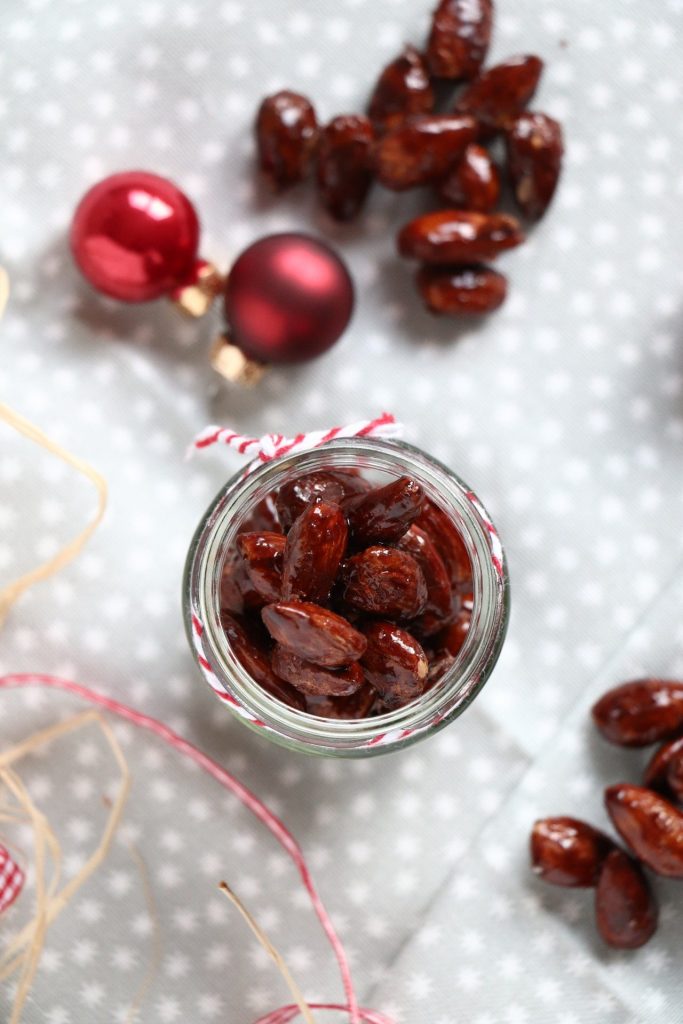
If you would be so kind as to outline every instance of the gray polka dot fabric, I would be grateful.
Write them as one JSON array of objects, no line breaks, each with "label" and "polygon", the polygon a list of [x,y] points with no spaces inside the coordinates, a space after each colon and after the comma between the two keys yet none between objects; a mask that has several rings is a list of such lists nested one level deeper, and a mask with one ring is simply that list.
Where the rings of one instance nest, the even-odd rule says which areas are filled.
[{"label": "gray polka dot fabric", "polygon": [[[565,172],[555,203],[524,246],[498,260],[511,282],[508,302],[484,323],[435,319],[421,309],[408,266],[395,255],[396,229],[432,200],[373,190],[365,216],[350,227],[332,225],[305,186],[273,200],[254,178],[251,121],[263,94],[287,86],[311,95],[321,118],[362,109],[376,74],[405,42],[422,40],[431,4],[376,0],[301,0],[295,7],[270,0],[103,0],[6,0],[0,15],[0,260],[12,277],[12,301],[0,329],[2,399],[105,474],[111,490],[106,520],[76,564],[24,596],[0,636],[2,671],[49,671],[77,679],[163,719],[222,762],[281,815],[300,841],[349,953],[362,1002],[409,1024],[680,1024],[681,893],[673,881],[654,883],[662,905],[660,929],[647,947],[634,953],[609,953],[595,936],[591,893],[545,889],[529,875],[526,847],[532,820],[549,813],[575,813],[607,828],[600,795],[606,783],[640,777],[643,755],[605,748],[588,725],[588,707],[607,686],[636,674],[683,674],[681,622],[683,381],[681,347],[683,149],[681,1],[498,0],[492,59],[537,52],[547,65],[534,107],[564,121],[567,141]],[[387,408],[406,424],[408,438],[448,463],[471,484],[494,515],[509,557],[514,601],[509,637],[494,676],[464,719],[414,749],[363,763],[320,762],[279,750],[238,725],[213,698],[187,651],[180,610],[180,574],[191,534],[207,503],[237,465],[225,451],[185,461],[186,444],[208,422],[226,423],[245,433],[294,432],[365,418]],[[272,839],[229,794],[149,737],[122,723],[115,725],[134,779],[124,824],[105,864],[53,926],[24,1017],[27,1024],[123,1024],[138,997],[144,1024],[248,1022],[290,999],[276,971],[216,886],[225,877],[266,929],[309,998],[335,1001],[343,996],[335,964],[290,863]],[[65,240],[71,213],[85,189],[108,173],[138,166],[172,177],[193,198],[202,219],[202,254],[224,268],[251,239],[286,228],[320,233],[343,252],[358,286],[357,312],[345,337],[327,356],[293,370],[272,370],[255,391],[225,387],[207,365],[207,348],[221,323],[218,309],[200,323],[185,321],[165,302],[127,308],[93,294],[72,267]],[[53,553],[93,511],[92,489],[71,471],[2,427],[0,454],[0,572],[7,581]],[[23,778],[60,835],[68,878],[95,847],[118,776],[95,726],[54,743],[20,765]],[[29,691],[2,695],[3,745],[82,708],[75,699]],[[31,912],[28,891],[1,922],[8,932]],[[148,871],[154,907],[148,906],[138,853]],[[12,989],[0,991],[3,1019],[9,1015]],[[32,837],[22,832],[13,839],[28,852]]]}]

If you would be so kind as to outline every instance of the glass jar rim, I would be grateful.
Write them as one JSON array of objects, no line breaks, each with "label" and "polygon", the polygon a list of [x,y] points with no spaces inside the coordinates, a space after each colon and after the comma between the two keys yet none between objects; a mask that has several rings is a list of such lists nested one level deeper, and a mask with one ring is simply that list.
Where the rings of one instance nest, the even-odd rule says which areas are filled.
[{"label": "glass jar rim", "polygon": [[[353,437],[335,439],[311,450],[291,454],[236,473],[220,491],[201,522],[189,550],[185,571],[184,607],[186,627],[199,662],[212,687],[244,721],[285,746],[302,751],[343,756],[366,756],[409,744],[457,718],[481,690],[495,664],[504,639],[509,611],[509,584],[504,553],[492,521],[474,493],[453,471],[420,449],[403,441]],[[240,664],[220,624],[218,598],[222,560],[244,517],[264,497],[291,476],[292,468],[304,473],[352,465],[415,478],[432,500],[455,521],[469,554],[473,572],[473,615],[466,641],[450,667],[436,685],[412,703],[374,718],[345,720],[323,718],[286,706],[265,691]]]}]

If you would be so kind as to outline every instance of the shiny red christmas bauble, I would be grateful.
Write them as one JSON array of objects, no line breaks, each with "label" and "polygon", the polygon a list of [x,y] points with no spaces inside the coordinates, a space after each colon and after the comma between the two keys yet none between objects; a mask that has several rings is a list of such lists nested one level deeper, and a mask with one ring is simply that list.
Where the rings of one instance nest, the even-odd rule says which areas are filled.
[{"label": "shiny red christmas bauble", "polygon": [[225,306],[230,340],[251,359],[266,363],[290,363],[310,359],[327,350],[341,335],[348,323],[353,309],[354,297],[352,280],[344,263],[328,245],[312,237],[296,233],[284,233],[265,237],[255,242],[240,255],[230,271],[225,290]]},{"label": "shiny red christmas bauble", "polygon": [[199,221],[191,201],[169,180],[145,171],[129,171],[112,175],[97,184],[87,192],[76,209],[71,227],[70,242],[75,261],[84,275],[95,288],[111,297],[128,302],[136,302],[155,299],[167,294],[191,277],[196,259],[199,241]]}]

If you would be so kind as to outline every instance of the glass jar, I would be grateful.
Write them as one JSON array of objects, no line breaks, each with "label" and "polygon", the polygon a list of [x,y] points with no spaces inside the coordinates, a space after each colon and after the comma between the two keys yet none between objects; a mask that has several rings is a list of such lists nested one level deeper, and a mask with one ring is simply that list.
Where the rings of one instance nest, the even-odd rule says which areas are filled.
[{"label": "glass jar", "polygon": [[[360,757],[396,750],[432,734],[457,718],[479,693],[495,665],[505,637],[509,611],[509,585],[503,551],[492,521],[472,491],[449,469],[416,447],[393,440],[343,437],[311,450],[275,459],[247,473],[242,469],[224,486],[201,521],[189,549],[185,570],[183,601],[186,630],[198,664],[217,696],[248,725],[273,741],[296,751],[339,757]],[[280,486],[306,473],[337,468],[357,468],[379,486],[403,475],[418,481],[429,499],[447,513],[460,532],[471,561],[473,584],[473,613],[465,643],[440,681],[412,703],[373,718],[350,720],[321,718],[287,706],[265,691],[241,666],[220,623],[220,586],[225,553],[232,547],[245,519],[263,499]]]}]

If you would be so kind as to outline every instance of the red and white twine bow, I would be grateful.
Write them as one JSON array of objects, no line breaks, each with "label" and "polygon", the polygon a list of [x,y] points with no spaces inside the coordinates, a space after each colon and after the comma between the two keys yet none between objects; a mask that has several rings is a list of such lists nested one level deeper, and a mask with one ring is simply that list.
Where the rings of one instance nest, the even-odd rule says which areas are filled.
[{"label": "red and white twine bow", "polygon": [[249,437],[224,427],[210,426],[204,429],[194,440],[190,451],[205,449],[215,444],[224,444],[241,454],[251,456],[255,464],[266,463],[283,456],[316,448],[338,438],[367,437],[384,438],[388,439],[401,437],[403,432],[402,424],[397,423],[393,415],[385,412],[373,420],[358,422],[325,430],[301,433],[292,438],[276,433],[269,433],[260,438]]},{"label": "red and white twine bow", "polygon": [[20,894],[25,882],[25,874],[22,868],[18,865],[4,845],[0,845],[0,913],[8,909]]}]

